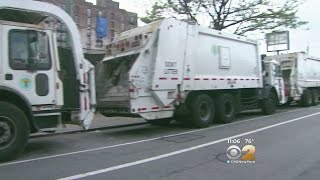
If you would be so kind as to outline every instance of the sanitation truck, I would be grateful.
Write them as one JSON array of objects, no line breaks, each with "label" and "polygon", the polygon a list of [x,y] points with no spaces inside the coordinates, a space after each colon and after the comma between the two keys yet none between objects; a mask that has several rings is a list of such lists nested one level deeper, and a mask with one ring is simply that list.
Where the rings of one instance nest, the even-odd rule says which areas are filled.
[{"label": "sanitation truck", "polygon": [[289,104],[292,102],[296,102],[302,106],[307,107],[317,104],[319,100],[320,84],[320,59],[315,57],[310,56],[303,52],[292,53],[272,56],[264,57],[264,63],[266,68],[265,79],[266,84],[272,84],[277,87],[279,98],[281,104]]},{"label": "sanitation truck", "polygon": [[[0,0],[0,41],[1,45],[0,68],[0,160],[2,161],[11,159],[21,152],[22,152],[27,143],[30,133],[34,133],[40,130],[44,130],[55,127],[59,124],[64,123],[69,123],[81,125],[85,128],[88,128],[93,118],[95,111],[95,76],[94,67],[84,58],[78,28],[72,19],[65,11],[51,4],[29,0],[25,1],[19,0]],[[38,25],[48,16],[54,17],[65,24],[70,35],[70,41],[71,49],[69,50],[58,48],[55,33]]]},{"label": "sanitation truck", "polygon": [[[250,109],[261,108],[266,115],[274,112],[281,97],[278,88],[271,83],[265,83],[263,77],[262,63],[258,47],[258,42],[249,38],[226,33],[202,27],[173,19],[165,19],[131,30],[122,33],[110,44],[106,48],[106,57],[96,66],[97,110],[107,117],[117,116],[142,117],[151,123],[158,124],[168,123],[173,119],[189,123],[197,127],[206,127],[215,121],[225,123],[232,122],[238,112]],[[271,60],[269,68],[273,69],[278,64]]]}]

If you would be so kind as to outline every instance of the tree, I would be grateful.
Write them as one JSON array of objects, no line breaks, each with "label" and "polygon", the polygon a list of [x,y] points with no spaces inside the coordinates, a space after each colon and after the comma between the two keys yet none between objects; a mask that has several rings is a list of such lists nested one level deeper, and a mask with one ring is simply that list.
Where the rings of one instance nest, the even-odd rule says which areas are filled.
[{"label": "tree", "polygon": [[166,17],[171,17],[179,19],[190,20],[199,24],[199,17],[205,17],[210,20],[210,26],[208,27],[218,30],[222,30],[226,29],[231,30],[236,34],[242,35],[248,32],[257,31],[263,32],[277,30],[281,28],[297,28],[308,23],[306,21],[302,21],[297,15],[299,5],[304,2],[300,0],[285,0],[281,2],[274,0],[157,0],[157,2],[153,5],[151,10],[147,12],[147,16],[141,19],[143,21],[147,23]]},{"label": "tree", "polygon": [[150,23],[164,18],[162,14],[162,10],[167,7],[163,6],[162,4],[161,6],[159,2],[155,2],[155,5],[154,3],[151,10],[146,12],[147,16],[145,17],[139,18],[145,23]]}]

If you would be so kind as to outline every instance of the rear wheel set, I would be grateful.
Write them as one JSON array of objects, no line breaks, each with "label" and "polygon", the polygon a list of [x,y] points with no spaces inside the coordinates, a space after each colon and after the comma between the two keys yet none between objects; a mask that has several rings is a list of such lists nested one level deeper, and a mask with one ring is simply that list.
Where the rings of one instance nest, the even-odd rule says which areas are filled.
[{"label": "rear wheel set", "polygon": [[194,96],[189,105],[190,113],[191,113],[190,120],[191,124],[196,127],[201,128],[207,127],[217,119],[218,122],[225,123],[229,123],[233,121],[235,117],[235,102],[234,97],[230,94],[224,93],[226,94],[219,94],[215,100],[213,98],[206,94],[200,94],[196,96]]},{"label": "rear wheel set", "polygon": [[301,99],[299,103],[299,105],[305,107],[309,107],[313,105],[313,95],[312,90],[308,89],[306,89],[301,97]]},{"label": "rear wheel set", "polygon": [[189,105],[190,112],[191,114],[190,120],[192,125],[196,127],[201,128],[207,127],[213,122],[215,115],[215,105],[213,100],[209,95],[205,94],[200,94],[193,97]]},{"label": "rear wheel set", "polygon": [[223,123],[230,123],[234,120],[235,116],[235,101],[233,95],[229,94],[222,94],[218,96],[216,106],[217,114],[217,118],[218,122]]}]

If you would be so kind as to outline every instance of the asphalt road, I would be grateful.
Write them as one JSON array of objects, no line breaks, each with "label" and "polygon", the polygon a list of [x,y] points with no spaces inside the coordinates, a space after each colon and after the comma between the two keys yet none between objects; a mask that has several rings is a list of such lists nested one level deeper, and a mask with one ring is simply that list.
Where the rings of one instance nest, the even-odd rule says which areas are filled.
[{"label": "asphalt road", "polygon": [[[90,179],[119,180],[128,179],[132,180],[161,179],[183,180],[242,179],[278,180],[319,179],[320,159],[318,152],[320,148],[320,106],[308,108],[287,108],[280,110],[277,114],[269,116],[263,116],[258,112],[252,112],[241,115],[236,122],[229,124],[217,124],[205,129],[193,129],[176,123],[166,127],[158,127],[147,125],[117,129],[102,130],[84,133],[69,134],[45,137],[32,138],[25,153],[15,161],[0,164],[0,180],[30,179],[34,180],[51,179]],[[240,149],[246,145],[253,145],[256,150],[254,154],[256,158],[254,163],[228,163],[229,159],[225,153],[230,145],[237,145]],[[241,143],[233,143],[226,141],[230,138]]]}]

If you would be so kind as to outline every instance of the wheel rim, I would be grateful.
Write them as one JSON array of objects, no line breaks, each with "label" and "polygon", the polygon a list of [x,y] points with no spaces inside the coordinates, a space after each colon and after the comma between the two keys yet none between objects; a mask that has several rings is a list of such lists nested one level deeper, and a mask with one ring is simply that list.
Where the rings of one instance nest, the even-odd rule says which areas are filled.
[{"label": "wheel rim", "polygon": [[204,102],[200,104],[199,109],[199,114],[201,119],[204,120],[208,120],[210,115],[210,107],[208,103]]},{"label": "wheel rim", "polygon": [[0,149],[5,147],[11,144],[14,139],[15,135],[16,135],[15,126],[13,122],[10,118],[6,117],[4,117],[0,116]]}]

